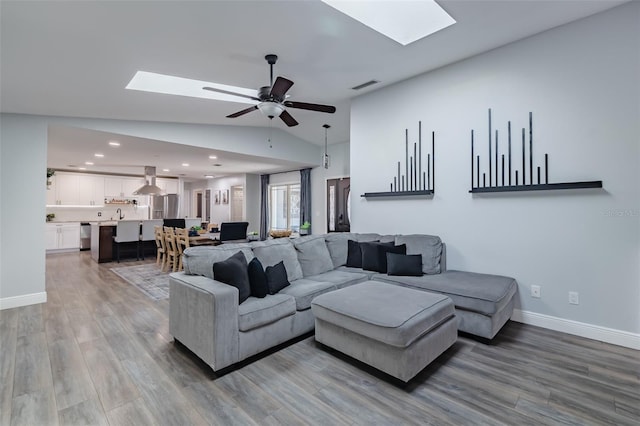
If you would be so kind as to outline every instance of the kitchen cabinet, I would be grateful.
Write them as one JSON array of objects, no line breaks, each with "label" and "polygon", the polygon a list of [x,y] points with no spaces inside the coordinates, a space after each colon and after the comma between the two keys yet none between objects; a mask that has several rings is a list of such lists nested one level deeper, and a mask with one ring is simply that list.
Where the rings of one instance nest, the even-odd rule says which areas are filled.
[{"label": "kitchen cabinet", "polygon": [[114,177],[106,177],[104,185],[104,194],[107,199],[116,198],[116,199],[129,198],[133,198],[137,197],[132,193],[145,184],[145,180],[142,178]]},{"label": "kitchen cabinet", "polygon": [[80,222],[76,222],[72,223],[46,223],[46,251],[63,250],[79,250],[80,246]]},{"label": "kitchen cabinet", "polygon": [[93,206],[98,205],[103,205],[105,196],[105,178],[102,176],[80,175],[79,178],[79,184],[78,193],[79,191],[78,202],[79,205],[89,205]]},{"label": "kitchen cabinet", "polygon": [[177,194],[178,192],[178,180],[176,179],[157,178],[156,181],[156,185],[161,188],[168,194]]},{"label": "kitchen cabinet", "polygon": [[99,224],[91,224],[91,255],[94,260],[99,263],[108,262],[112,261],[113,255],[113,237],[115,234],[116,226],[103,225]]},{"label": "kitchen cabinet", "polygon": [[102,176],[86,175],[74,173],[68,173],[60,172],[51,178],[52,183],[47,190],[47,205],[74,205],[91,206],[104,204],[104,190],[105,178]]}]

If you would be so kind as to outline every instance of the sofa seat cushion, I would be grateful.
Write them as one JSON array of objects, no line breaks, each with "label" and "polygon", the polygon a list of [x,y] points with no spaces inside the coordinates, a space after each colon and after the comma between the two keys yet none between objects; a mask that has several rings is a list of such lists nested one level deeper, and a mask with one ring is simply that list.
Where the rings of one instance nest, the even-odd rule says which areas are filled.
[{"label": "sofa seat cushion", "polygon": [[370,274],[364,273],[360,270],[353,268],[349,268],[354,270],[354,272],[349,272],[341,270],[335,270],[312,276],[306,278],[310,280],[333,283],[337,288],[341,288],[361,282],[368,281]]},{"label": "sofa seat cushion", "polygon": [[374,276],[379,274],[378,273],[373,271],[367,271],[360,268],[349,267],[345,266],[342,266],[337,268],[336,267],[335,271],[340,272],[355,273],[362,274],[366,275],[368,279],[370,279]]},{"label": "sofa seat cushion", "polygon": [[455,316],[453,302],[446,296],[374,281],[368,281],[318,296],[312,303],[312,311],[316,318],[335,325],[352,332],[395,347],[405,348],[419,338]]},{"label": "sofa seat cushion", "polygon": [[279,294],[289,295],[295,299],[295,308],[299,311],[309,309],[312,301],[315,297],[330,291],[333,291],[337,289],[334,283],[328,282],[321,282],[303,278],[292,282],[291,285],[281,290]]},{"label": "sofa seat cushion", "polygon": [[258,298],[251,296],[238,306],[238,326],[239,330],[245,332],[277,321],[288,316],[296,314],[296,304],[293,297],[280,293],[273,295],[269,295],[263,298]]},{"label": "sofa seat cushion", "polygon": [[452,299],[456,307],[490,316],[498,312],[507,305],[518,289],[515,279],[509,277],[461,271],[450,270],[440,274],[426,275],[420,277],[402,276],[391,276],[380,274],[373,277],[374,280],[398,284],[400,285],[444,294]]}]

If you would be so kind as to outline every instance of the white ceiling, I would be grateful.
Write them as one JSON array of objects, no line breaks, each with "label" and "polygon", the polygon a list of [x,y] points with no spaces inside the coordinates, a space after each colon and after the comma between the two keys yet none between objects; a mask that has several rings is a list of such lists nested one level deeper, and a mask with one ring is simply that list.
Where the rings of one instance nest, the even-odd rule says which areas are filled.
[{"label": "white ceiling", "polygon": [[[289,129],[279,120],[274,120],[274,125],[304,140],[318,144],[324,144],[324,123],[331,124],[329,143],[349,141],[349,107],[351,98],[621,4],[627,0],[496,0],[439,0],[440,5],[458,22],[442,31],[404,47],[317,0],[301,1],[92,1],[70,2],[1,0],[0,110],[4,112],[47,115],[267,127],[267,119],[257,111],[235,119],[226,119],[226,115],[247,108],[245,104],[132,91],[124,88],[137,70],[142,70],[249,88],[269,85],[269,69],[263,56],[272,52],[280,56],[274,72],[296,82],[289,92],[290,100],[335,105],[336,114],[289,110],[301,125]],[[184,157],[203,155],[201,150],[171,144],[154,164],[149,164],[144,150],[134,150],[146,156],[138,157],[122,148],[113,158],[113,165],[157,165],[177,161],[176,150]],[[74,129],[59,128],[49,134],[63,133],[66,139],[63,147],[74,146],[73,152],[57,153],[57,145],[50,146],[50,160],[66,157],[65,165],[81,162],[93,154],[91,144],[74,143],[73,137],[82,134],[85,142],[88,135]],[[259,159],[236,156],[233,171],[254,171],[264,171],[270,167]],[[381,82],[359,92],[350,88],[373,79]],[[129,138],[128,147],[150,142]],[[266,169],[255,170],[256,163],[264,164]],[[190,177],[202,176],[201,170]]]}]

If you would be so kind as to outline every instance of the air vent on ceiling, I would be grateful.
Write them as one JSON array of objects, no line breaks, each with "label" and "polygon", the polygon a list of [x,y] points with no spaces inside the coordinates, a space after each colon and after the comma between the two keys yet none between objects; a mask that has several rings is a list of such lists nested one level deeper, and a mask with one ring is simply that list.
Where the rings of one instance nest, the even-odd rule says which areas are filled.
[{"label": "air vent on ceiling", "polygon": [[363,83],[354,87],[352,87],[352,90],[360,90],[362,89],[378,83],[380,82],[377,80],[370,80],[370,81]]}]

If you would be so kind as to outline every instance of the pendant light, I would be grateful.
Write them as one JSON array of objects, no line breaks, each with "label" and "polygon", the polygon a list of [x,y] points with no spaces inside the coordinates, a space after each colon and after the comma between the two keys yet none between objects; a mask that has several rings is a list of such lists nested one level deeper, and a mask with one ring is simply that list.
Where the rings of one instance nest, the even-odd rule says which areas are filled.
[{"label": "pendant light", "polygon": [[324,168],[327,169],[329,168],[329,156],[327,150],[327,131],[331,126],[327,124],[324,124],[323,127],[325,130],[325,144],[324,148],[323,165]]}]

